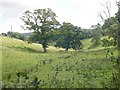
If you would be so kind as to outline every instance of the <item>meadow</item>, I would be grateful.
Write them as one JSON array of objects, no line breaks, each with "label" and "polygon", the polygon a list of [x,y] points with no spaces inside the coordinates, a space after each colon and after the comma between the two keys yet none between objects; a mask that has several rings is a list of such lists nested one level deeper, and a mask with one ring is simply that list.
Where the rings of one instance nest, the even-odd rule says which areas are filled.
[{"label": "meadow", "polygon": [[20,88],[32,88],[30,87],[41,88],[116,88],[118,84],[117,82],[118,78],[117,73],[118,75],[118,70],[116,60],[117,60],[118,52],[116,48],[112,47],[105,48],[101,46],[93,47],[92,46],[92,42],[91,44],[90,39],[86,39],[82,41],[84,46],[83,50],[77,51],[72,50],[66,51],[62,48],[56,48],[52,46],[48,46],[50,47],[46,49],[49,51],[46,53],[42,53],[42,46],[36,43],[30,44],[21,40],[16,39],[7,37],[0,36],[2,40],[2,82],[3,80],[2,86],[5,88],[15,88],[13,87]]}]

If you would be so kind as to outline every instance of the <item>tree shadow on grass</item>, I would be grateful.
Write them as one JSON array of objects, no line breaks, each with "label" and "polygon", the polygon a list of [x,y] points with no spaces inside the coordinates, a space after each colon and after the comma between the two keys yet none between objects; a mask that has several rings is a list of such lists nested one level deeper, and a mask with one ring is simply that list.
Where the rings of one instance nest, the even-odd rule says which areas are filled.
[{"label": "tree shadow on grass", "polygon": [[31,48],[24,46],[16,46],[18,47],[13,47],[16,49],[22,51],[33,53],[43,53],[42,49],[41,51],[39,50],[35,50]]}]

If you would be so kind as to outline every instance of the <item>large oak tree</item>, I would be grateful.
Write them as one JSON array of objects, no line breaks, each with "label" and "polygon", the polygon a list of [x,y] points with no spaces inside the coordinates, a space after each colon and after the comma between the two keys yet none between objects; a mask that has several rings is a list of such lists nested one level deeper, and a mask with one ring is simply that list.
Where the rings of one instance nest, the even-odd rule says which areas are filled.
[{"label": "large oak tree", "polygon": [[29,30],[33,30],[34,33],[32,37],[33,37],[32,39],[36,42],[40,43],[42,45],[44,52],[47,52],[46,47],[47,49],[48,41],[50,38],[51,31],[55,30],[58,26],[59,24],[59,23],[56,19],[57,15],[56,17],[56,14],[49,8],[45,9],[37,9],[33,11],[34,12],[28,11],[24,12],[22,17],[21,18],[25,24],[23,27],[26,31],[26,29]]},{"label": "large oak tree", "polygon": [[66,48],[66,51],[68,51],[68,49],[73,48],[74,50],[78,50],[82,49],[82,42],[80,40],[82,36],[83,33],[82,32],[81,28],[73,25],[70,23],[63,22],[63,23],[59,29],[59,33],[58,36],[59,34],[58,38],[59,37],[56,42],[56,45],[54,46],[59,47]]}]

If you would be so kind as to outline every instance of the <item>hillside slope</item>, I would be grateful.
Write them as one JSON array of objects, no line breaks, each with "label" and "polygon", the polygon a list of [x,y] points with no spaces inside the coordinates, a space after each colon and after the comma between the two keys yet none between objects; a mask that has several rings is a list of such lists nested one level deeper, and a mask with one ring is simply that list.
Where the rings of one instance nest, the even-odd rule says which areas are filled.
[{"label": "hillside slope", "polygon": [[[91,51],[94,50],[102,50],[106,48],[101,45],[95,45],[91,42],[92,38],[88,38],[88,39],[81,40],[83,44],[83,50]],[[114,46],[109,46],[111,47],[106,47],[109,48],[114,48]],[[100,39],[104,38],[106,37],[103,37]]]},{"label": "hillside slope", "polygon": [[[2,73],[3,87],[17,87],[21,88],[22,87],[26,88],[31,87],[36,87],[36,85],[39,87],[44,88],[72,88],[99,88],[110,87],[115,88],[116,84],[112,82],[113,74],[118,75],[115,73],[118,73],[117,69],[115,68],[116,64],[115,59],[116,61],[117,54],[117,50],[113,48],[113,50],[111,47],[110,51],[113,51],[114,58],[106,58],[106,51],[108,50],[102,50],[104,49],[93,51],[68,51],[68,52],[61,49],[58,49],[51,46],[48,49],[48,53],[41,53],[42,49],[41,45],[33,43],[34,44],[28,44],[25,42],[12,38],[6,37],[0,37],[1,38],[2,38]],[[36,79],[38,81],[35,81],[40,83],[41,84],[35,84],[33,83]],[[91,43],[86,40],[85,43]],[[88,47],[87,44],[86,47]]]}]

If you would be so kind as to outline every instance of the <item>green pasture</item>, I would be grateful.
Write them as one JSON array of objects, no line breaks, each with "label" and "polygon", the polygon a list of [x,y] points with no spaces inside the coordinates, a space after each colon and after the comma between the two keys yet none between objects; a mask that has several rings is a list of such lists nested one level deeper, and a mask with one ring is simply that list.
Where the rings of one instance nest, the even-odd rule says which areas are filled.
[{"label": "green pasture", "polygon": [[[2,79],[3,83],[2,86],[5,87],[22,87],[26,88],[30,87],[51,88],[57,88],[55,87],[62,88],[113,88],[117,87],[117,81],[116,83],[118,73],[116,60],[118,55],[118,50],[113,47],[109,48],[105,48],[101,46],[92,47],[91,39],[87,39],[82,41],[84,46],[83,50],[77,51],[72,50],[66,51],[62,48],[56,48],[52,46],[49,46],[48,51],[47,53],[43,53],[42,50],[42,46],[38,44],[34,43],[33,44],[29,44],[26,42],[12,38],[6,37],[2,37],[1,35],[0,39],[2,39]],[[106,58],[106,54],[109,49],[109,51],[107,56]],[[112,79],[115,78],[115,80]]]}]

